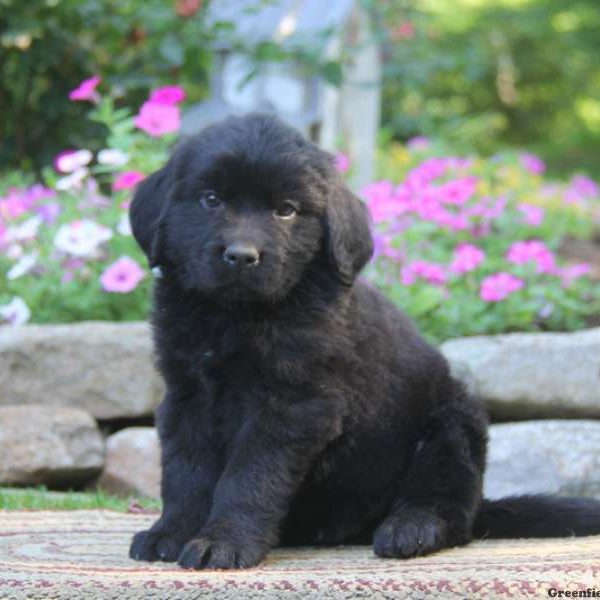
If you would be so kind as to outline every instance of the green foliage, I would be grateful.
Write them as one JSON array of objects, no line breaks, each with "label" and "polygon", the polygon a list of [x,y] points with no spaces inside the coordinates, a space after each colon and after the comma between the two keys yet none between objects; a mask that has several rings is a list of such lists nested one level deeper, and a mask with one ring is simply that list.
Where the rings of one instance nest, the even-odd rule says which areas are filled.
[{"label": "green foliage", "polygon": [[89,122],[84,128],[81,122],[86,106],[68,101],[68,93],[83,79],[93,74],[100,75],[114,85],[120,103],[138,103],[149,88],[175,80],[185,87],[191,100],[198,99],[206,93],[210,60],[209,41],[214,32],[207,31],[201,12],[192,18],[177,17],[172,3],[161,0],[47,0],[0,0],[0,106],[2,110],[0,137],[0,164],[36,168],[48,163],[58,150],[83,146],[97,149],[104,146],[105,129]]},{"label": "green foliage", "polygon": [[486,155],[506,147],[526,147],[545,157],[553,171],[563,173],[583,168],[595,173],[600,172],[600,156],[596,150],[600,142],[600,46],[600,4],[595,0],[564,2],[548,0],[400,0],[384,3],[366,1],[377,14],[385,48],[385,66],[383,122],[396,139],[403,140],[417,134],[444,138],[458,152],[476,151]]},{"label": "green foliage", "polygon": [[[149,136],[134,127],[131,112],[125,109],[116,109],[112,96],[104,96],[90,112],[90,118],[107,129],[111,149],[121,151],[129,157],[126,165],[115,166],[94,163],[81,181],[59,190],[67,177],[60,178],[52,169],[44,169],[46,188],[42,187],[42,198],[31,201],[35,187],[28,187],[32,180],[14,173],[0,181],[0,198],[5,197],[0,206],[0,228],[3,216],[7,227],[0,232],[0,274],[0,304],[5,305],[15,297],[23,299],[31,313],[31,321],[39,323],[51,323],[87,320],[138,320],[147,318],[150,298],[151,278],[150,273],[124,294],[104,289],[100,282],[101,275],[123,256],[136,262],[140,270],[147,260],[128,231],[127,205],[131,198],[132,189],[115,190],[113,184],[121,172],[151,173],[166,161],[170,145],[174,142],[175,134],[166,134],[159,138]],[[80,254],[66,250],[57,243],[57,234],[64,230],[73,231],[82,220],[92,223],[93,227],[110,234],[110,239],[93,245],[91,249]],[[50,205],[58,205],[60,213],[55,221],[42,223],[33,234],[11,242],[10,237],[20,226],[37,218]],[[22,275],[12,278],[9,270],[25,256],[35,256],[35,266]],[[11,217],[13,211],[20,213]]]},{"label": "green foliage", "polygon": [[[397,144],[389,144],[381,151],[380,170],[383,179],[362,190],[376,222],[377,257],[366,270],[367,277],[416,320],[421,330],[434,342],[458,336],[500,333],[515,331],[575,330],[585,327],[600,313],[600,283],[591,274],[590,264],[566,262],[561,251],[565,239],[591,240],[600,222],[599,187],[586,177],[576,176],[566,184],[545,179],[538,173],[533,173],[523,165],[524,158],[513,154],[497,155],[491,160],[473,157],[466,160],[444,155],[442,147],[422,139],[422,149],[408,149]],[[471,257],[466,261],[462,252]]]}]

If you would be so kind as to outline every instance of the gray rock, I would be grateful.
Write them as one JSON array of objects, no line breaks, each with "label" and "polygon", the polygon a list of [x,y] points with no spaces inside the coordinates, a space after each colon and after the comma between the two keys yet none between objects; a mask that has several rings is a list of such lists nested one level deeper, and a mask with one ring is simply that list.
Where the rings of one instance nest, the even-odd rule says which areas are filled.
[{"label": "gray rock", "polygon": [[0,448],[2,448],[2,458],[0,462],[0,484],[35,484],[68,485],[81,483],[97,475],[102,470],[104,459],[104,441],[92,416],[83,410],[63,407],[50,407],[39,405],[27,406],[0,406]]},{"label": "gray rock", "polygon": [[0,327],[0,404],[37,404],[71,406],[85,409],[98,419],[107,419],[150,415],[161,400],[162,384],[155,371],[149,327],[144,323],[89,322],[64,325],[31,325],[20,327]]},{"label": "gray rock", "polygon": [[98,483],[99,487],[105,490],[118,495],[136,494],[153,498],[160,498],[160,450],[158,436],[156,430],[150,427],[131,427],[122,430],[108,437],[105,468]]},{"label": "gray rock", "polygon": [[591,417],[600,419],[600,328],[573,333],[530,333],[464,338],[447,341],[441,347],[456,376],[466,382],[469,388],[486,402],[493,418],[501,420],[515,420],[539,418]]},{"label": "gray rock", "polygon": [[485,477],[484,493],[487,498],[497,498],[509,495],[533,493],[553,493],[565,495],[590,496],[600,499],[600,422],[581,420],[549,420],[491,425],[487,473]]}]

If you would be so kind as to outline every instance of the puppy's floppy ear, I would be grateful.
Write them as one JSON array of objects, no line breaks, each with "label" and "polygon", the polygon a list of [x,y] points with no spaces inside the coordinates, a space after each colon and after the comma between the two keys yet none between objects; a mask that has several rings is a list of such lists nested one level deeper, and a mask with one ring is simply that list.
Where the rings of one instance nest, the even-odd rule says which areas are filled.
[{"label": "puppy's floppy ear", "polygon": [[167,203],[168,191],[168,182],[167,171],[168,167],[164,167],[143,180],[138,186],[129,210],[132,232],[137,242],[148,258],[150,266],[154,267],[160,265],[160,251],[159,228],[160,218]]},{"label": "puppy's floppy ear", "polygon": [[327,235],[326,242],[329,255],[339,278],[343,283],[348,285],[352,284],[356,276],[372,256],[373,250],[373,241],[370,229],[370,220],[366,206],[339,180],[334,184],[334,188],[328,199],[326,215],[327,225]]}]

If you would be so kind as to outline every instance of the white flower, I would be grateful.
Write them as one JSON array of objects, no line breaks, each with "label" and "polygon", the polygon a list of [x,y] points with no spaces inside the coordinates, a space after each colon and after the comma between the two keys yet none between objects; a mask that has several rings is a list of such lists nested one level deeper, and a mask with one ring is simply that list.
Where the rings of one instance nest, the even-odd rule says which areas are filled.
[{"label": "white flower", "polygon": [[97,159],[100,164],[111,166],[118,167],[125,165],[129,160],[129,155],[122,151],[118,149],[112,149],[108,148],[100,151],[97,156]]},{"label": "white flower", "polygon": [[6,275],[7,280],[13,280],[18,278],[24,275],[30,271],[35,265],[37,261],[37,254],[32,253],[32,254],[23,255],[9,270]]},{"label": "white flower", "polygon": [[83,181],[89,174],[89,170],[85,167],[82,167],[68,175],[57,180],[54,187],[58,190],[62,191],[66,191],[80,186]]},{"label": "white flower", "polygon": [[11,243],[28,240],[36,237],[43,220],[41,216],[36,215],[27,219],[18,225],[7,228],[6,235],[7,241]]},{"label": "white flower", "polygon": [[0,307],[0,320],[14,326],[24,325],[31,317],[31,311],[23,299],[19,297],[14,297],[9,303]]},{"label": "white flower", "polygon": [[96,256],[99,245],[112,238],[112,234],[111,230],[91,220],[79,220],[68,224],[62,225],[58,230],[55,236],[54,241],[55,246],[60,250],[71,255],[84,258]]},{"label": "white flower", "polygon": [[119,234],[126,236],[131,236],[132,234],[131,224],[129,218],[128,212],[124,212],[117,225],[116,229]]},{"label": "white flower", "polygon": [[14,260],[18,259],[22,256],[24,251],[21,245],[17,243],[13,243],[6,248],[5,254],[9,259]]},{"label": "white flower", "polygon": [[56,165],[59,170],[64,173],[72,173],[89,164],[93,157],[92,152],[86,149],[73,152],[69,152],[56,159]]}]

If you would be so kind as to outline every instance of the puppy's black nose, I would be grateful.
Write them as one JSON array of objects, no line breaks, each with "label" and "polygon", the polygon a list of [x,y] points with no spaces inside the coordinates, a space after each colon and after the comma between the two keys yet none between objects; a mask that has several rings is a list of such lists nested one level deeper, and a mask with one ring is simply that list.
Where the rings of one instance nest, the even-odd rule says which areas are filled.
[{"label": "puppy's black nose", "polygon": [[255,266],[260,262],[260,254],[256,248],[250,245],[242,244],[233,244],[225,249],[223,256],[223,260],[228,264],[232,266],[241,266],[239,267]]}]

